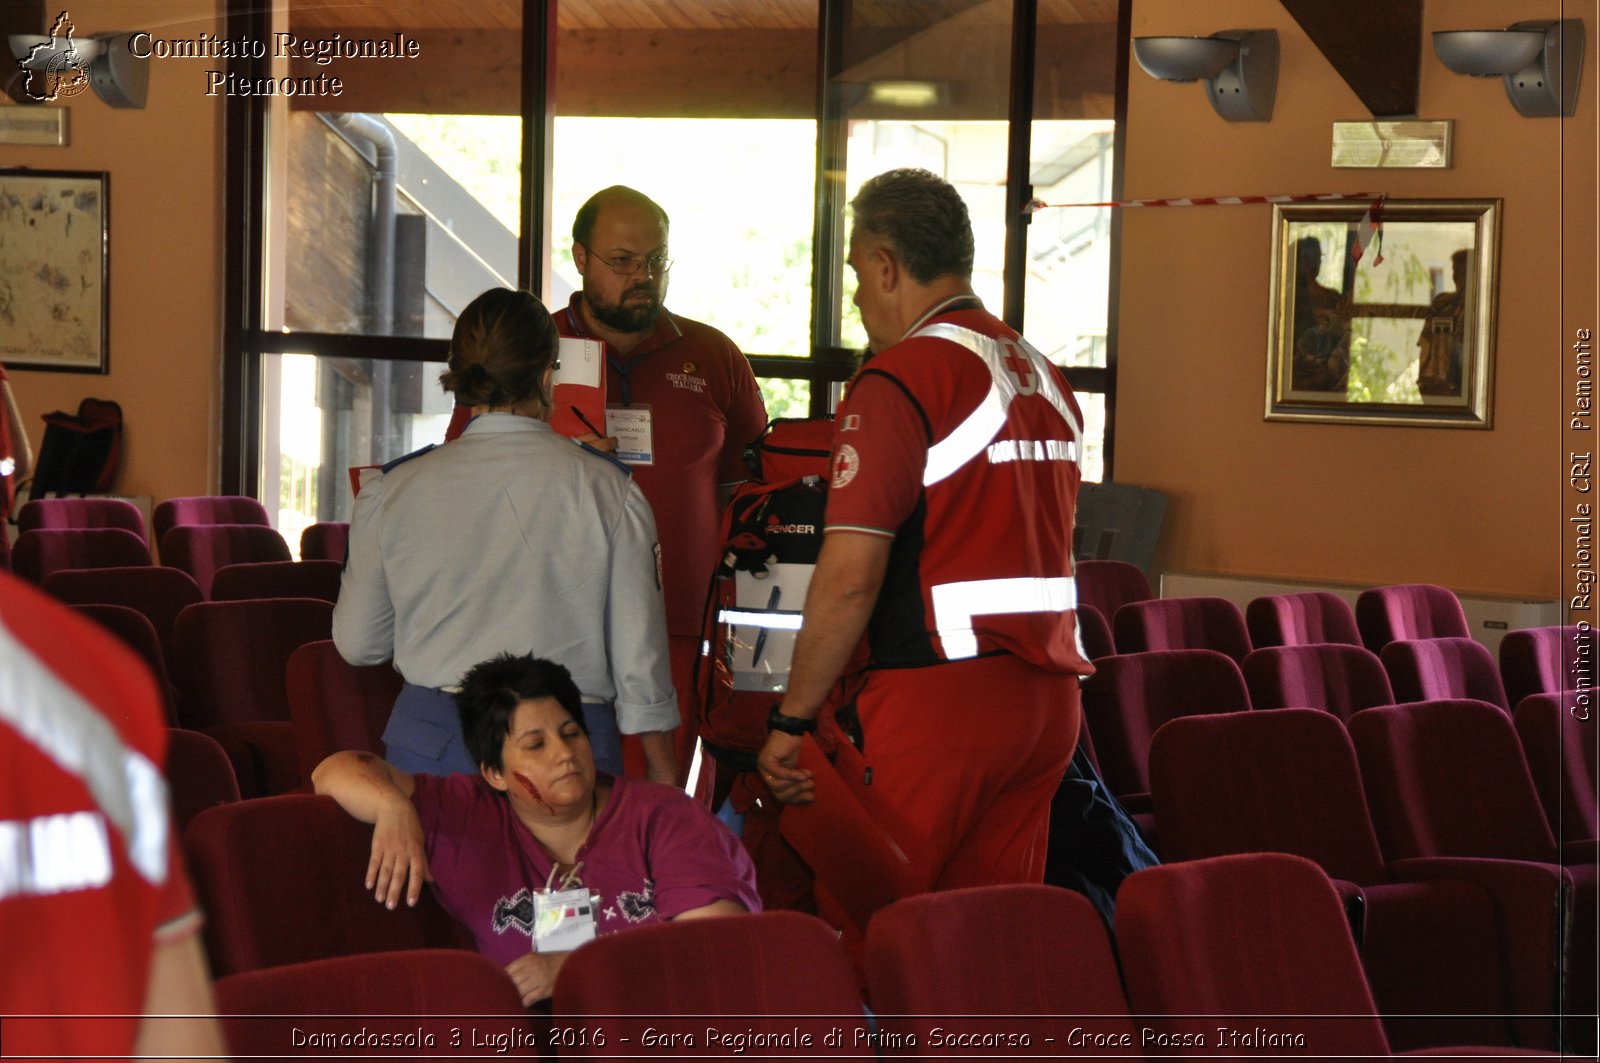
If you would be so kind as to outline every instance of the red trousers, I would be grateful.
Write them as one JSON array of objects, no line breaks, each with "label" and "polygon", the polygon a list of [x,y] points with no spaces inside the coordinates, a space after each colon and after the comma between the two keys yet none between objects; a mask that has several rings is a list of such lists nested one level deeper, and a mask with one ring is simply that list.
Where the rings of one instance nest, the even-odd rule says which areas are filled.
[{"label": "red trousers", "polygon": [[1051,802],[1073,753],[1080,724],[1079,680],[1075,675],[1044,671],[1008,654],[922,668],[872,671],[857,701],[864,737],[864,755],[873,772],[862,798],[912,861],[914,885],[924,890],[1043,880]]}]

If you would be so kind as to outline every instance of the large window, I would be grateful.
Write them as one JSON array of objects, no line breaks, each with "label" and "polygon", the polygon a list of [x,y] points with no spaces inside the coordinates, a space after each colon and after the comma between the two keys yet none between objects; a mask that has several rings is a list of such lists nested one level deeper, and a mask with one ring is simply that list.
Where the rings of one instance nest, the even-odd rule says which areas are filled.
[{"label": "large window", "polygon": [[[314,72],[340,75],[348,86],[341,97],[253,100],[229,121],[239,201],[252,211],[238,236],[258,236],[233,371],[229,427],[240,460],[226,464],[223,487],[261,495],[289,537],[306,522],[349,516],[348,467],[387,461],[442,437],[450,406],[436,380],[457,312],[490,285],[533,287],[561,306],[575,289],[569,226],[581,201],[608,184],[631,184],[660,201],[672,217],[669,308],[721,328],[753,359],[772,416],[800,416],[829,407],[863,339],[844,256],[848,200],[865,178],[894,166],[922,166],[951,180],[969,203],[977,239],[975,290],[1074,377],[1087,417],[1086,477],[1099,480],[1114,358],[1107,326],[1112,219],[1104,209],[1042,210],[1024,230],[1009,207],[1021,187],[1053,204],[1113,199],[1116,0],[878,0],[839,5],[820,0],[704,0],[688,6],[638,0],[487,0],[483,5],[323,5],[295,0],[277,9],[236,9],[234,33],[364,37],[409,33],[422,55],[408,65],[339,60]],[[1017,160],[1017,81],[1032,74],[1032,105],[1024,134],[1026,173]],[[1014,7],[1031,17],[1032,69],[1018,69]]]}]

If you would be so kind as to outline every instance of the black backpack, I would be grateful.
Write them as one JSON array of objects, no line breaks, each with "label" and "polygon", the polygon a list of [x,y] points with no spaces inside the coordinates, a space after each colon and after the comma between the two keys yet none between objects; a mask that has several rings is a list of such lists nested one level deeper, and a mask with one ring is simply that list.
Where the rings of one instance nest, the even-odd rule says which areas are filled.
[{"label": "black backpack", "polygon": [[42,417],[46,425],[28,496],[30,500],[50,496],[100,494],[108,492],[115,480],[122,456],[123,417],[120,405],[113,401],[87,398],[81,401],[76,415],[57,410]]}]

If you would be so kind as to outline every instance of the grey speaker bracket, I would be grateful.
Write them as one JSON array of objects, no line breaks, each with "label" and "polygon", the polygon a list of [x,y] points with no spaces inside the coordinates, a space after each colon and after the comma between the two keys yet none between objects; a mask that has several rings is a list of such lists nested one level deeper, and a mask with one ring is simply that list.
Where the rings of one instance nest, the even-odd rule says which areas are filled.
[{"label": "grey speaker bracket", "polygon": [[1278,68],[1279,48],[1276,30],[1225,30],[1210,35],[1216,38],[1238,41],[1239,56],[1217,76],[1206,81],[1206,91],[1213,108],[1227,121],[1270,121],[1273,111]]},{"label": "grey speaker bracket", "polygon": [[1538,57],[1524,69],[1503,77],[1506,92],[1516,110],[1525,117],[1564,117],[1573,115],[1576,105],[1584,60],[1585,38],[1583,23],[1578,19],[1533,20],[1514,23],[1509,29],[1542,31],[1546,40]]}]

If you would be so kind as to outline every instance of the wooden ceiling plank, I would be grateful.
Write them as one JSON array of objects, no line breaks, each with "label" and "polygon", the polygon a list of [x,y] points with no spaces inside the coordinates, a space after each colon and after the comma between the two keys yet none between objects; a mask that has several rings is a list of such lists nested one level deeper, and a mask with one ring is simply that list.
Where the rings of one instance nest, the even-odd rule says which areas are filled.
[{"label": "wooden ceiling plank", "polygon": [[1422,50],[1422,0],[1279,0],[1374,117],[1414,116],[1417,108]]}]

